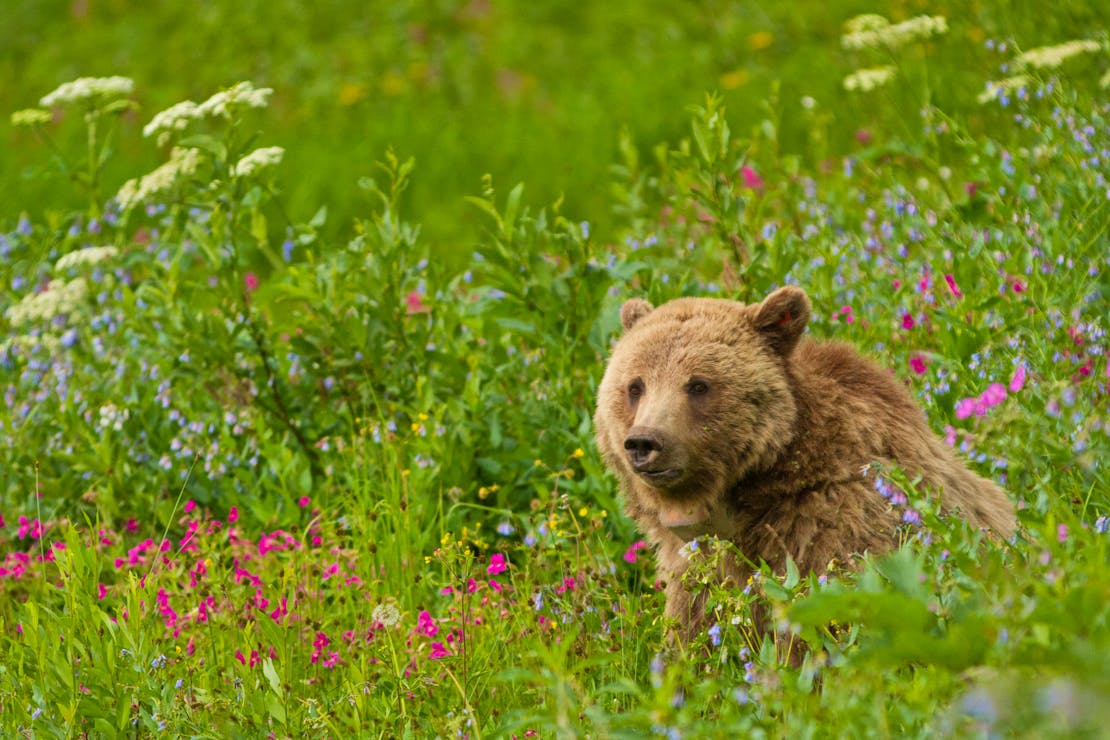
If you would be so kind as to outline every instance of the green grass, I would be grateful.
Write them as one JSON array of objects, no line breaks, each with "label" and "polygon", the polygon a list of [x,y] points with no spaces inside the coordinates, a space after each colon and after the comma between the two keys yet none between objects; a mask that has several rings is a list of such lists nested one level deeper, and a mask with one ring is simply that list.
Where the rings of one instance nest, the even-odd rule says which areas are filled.
[{"label": "green grass", "polygon": [[[1104,736],[1108,717],[1110,446],[1107,324],[1110,130],[1103,87],[1108,54],[1096,7],[1076,2],[1047,17],[1031,8],[895,5],[891,17],[946,13],[950,32],[933,41],[852,56],[838,45],[842,24],[866,5],[705,5],[683,13],[671,5],[393,4],[386,21],[333,2],[308,19],[291,3],[152,7],[22,4],[3,28],[6,108],[29,108],[59,83],[84,74],[133,76],[137,105],[60,106],[46,125],[12,128],[0,165],[10,197],[0,208],[0,388],[0,590],[0,727],[5,736],[389,737]],[[850,341],[904,379],[936,428],[982,473],[1002,482],[1019,507],[1020,533],[1009,542],[986,541],[908,489],[922,525],[907,525],[901,549],[828,574],[762,572],[741,590],[707,587],[716,627],[685,653],[669,645],[652,555],[630,523],[592,442],[593,401],[624,298],[715,294],[752,302],[785,282],[804,286],[815,304],[810,334]],[[186,97],[199,101],[246,77],[274,94],[171,135],[194,152],[186,170],[134,204],[115,194],[171,156],[140,130],[157,112]],[[1010,33],[1022,48],[1081,37],[1102,43],[996,101],[975,99],[1018,53]],[[855,67],[895,65],[891,84],[853,96],[839,86]],[[282,162],[247,173],[235,165],[254,148],[283,146]],[[766,639],[749,626],[752,604],[768,605],[781,630]],[[804,665],[782,665],[775,642],[806,641]],[[713,569],[705,547],[692,572],[696,582]]]}]

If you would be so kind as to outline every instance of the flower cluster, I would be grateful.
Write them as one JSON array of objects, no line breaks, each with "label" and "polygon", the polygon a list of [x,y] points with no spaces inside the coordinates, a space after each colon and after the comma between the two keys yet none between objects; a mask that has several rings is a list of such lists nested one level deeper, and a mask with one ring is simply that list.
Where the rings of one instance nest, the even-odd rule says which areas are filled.
[{"label": "flower cluster", "polygon": [[46,124],[50,122],[53,117],[51,113],[42,109],[33,108],[16,111],[11,116],[11,123],[13,127],[32,127]]},{"label": "flower cluster", "polygon": [[20,302],[8,308],[5,314],[13,327],[40,321],[44,322],[73,312],[85,301],[88,295],[87,284],[83,278],[78,278],[71,281],[56,279],[49,282],[45,290],[25,296]]},{"label": "flower cluster", "polygon": [[1027,75],[1021,74],[1008,77],[998,81],[988,81],[983,92],[978,95],[977,99],[978,103],[987,103],[1010,95],[1016,91],[1029,88],[1033,84],[1033,80]]},{"label": "flower cluster", "polygon": [[262,108],[268,106],[268,100],[272,92],[272,88],[256,88],[248,81],[243,81],[226,90],[218,92],[202,103],[198,104],[190,100],[180,102],[156,114],[143,129],[143,135],[148,138],[157,135],[158,146],[165,146],[174,134],[182,132],[193,122],[209,117],[229,119],[242,110],[249,108]]},{"label": "flower cluster", "polygon": [[122,210],[127,211],[157,195],[165,193],[173,188],[184,178],[195,174],[200,164],[200,151],[194,148],[175,148],[172,152],[169,161],[143,177],[126,181],[116,195],[116,199]]},{"label": "flower cluster", "polygon": [[89,106],[115,99],[129,96],[133,92],[134,84],[130,78],[114,76],[105,78],[84,77],[63,84],[40,100],[40,104],[47,108],[71,105]]},{"label": "flower cluster", "polygon": [[853,18],[846,23],[846,32],[841,39],[842,46],[849,50],[857,50],[882,47],[894,49],[909,43],[945,34],[948,30],[946,19],[942,16],[932,16],[922,15],[897,24],[892,24],[884,17],[873,13]]},{"label": "flower cluster", "polygon": [[844,78],[843,83],[844,88],[849,91],[867,92],[884,85],[895,76],[895,67],[888,65],[880,67],[859,69]]},{"label": "flower cluster", "polygon": [[1067,59],[1085,53],[1093,53],[1099,51],[1101,46],[1098,42],[1090,40],[1073,40],[1057,45],[1034,48],[1019,55],[1014,62],[1015,66],[1022,69],[1048,69],[1060,67]]},{"label": "flower cluster", "polygon": [[[957,419],[965,419],[972,415],[982,417],[992,408],[1002,403],[1008,396],[1007,387],[1001,383],[995,382],[990,384],[984,392],[975,398],[964,398],[957,402],[955,410]],[[1017,393],[1024,387],[1027,377],[1027,373],[1024,365],[1019,365],[1015,370],[1008,387],[1010,393]]]},{"label": "flower cluster", "polygon": [[231,167],[231,175],[238,177],[248,177],[263,169],[275,166],[281,162],[284,152],[283,147],[273,146],[256,149],[241,158],[236,164]]},{"label": "flower cluster", "polygon": [[272,88],[256,88],[248,81],[242,81],[230,88],[212,95],[209,99],[197,106],[197,111],[200,115],[220,117],[229,119],[242,110],[249,108],[263,108],[267,106],[269,98],[273,92]]},{"label": "flower cluster", "polygon": [[157,134],[159,146],[164,146],[168,141],[172,133],[184,131],[192,121],[201,117],[199,106],[192,101],[187,100],[176,104],[156,114],[143,129],[143,135],[148,138]]},{"label": "flower cluster", "polygon": [[98,263],[116,256],[119,250],[112,246],[96,246],[84,248],[68,253],[60,258],[55,265],[55,271],[62,272],[74,268],[94,265]]}]

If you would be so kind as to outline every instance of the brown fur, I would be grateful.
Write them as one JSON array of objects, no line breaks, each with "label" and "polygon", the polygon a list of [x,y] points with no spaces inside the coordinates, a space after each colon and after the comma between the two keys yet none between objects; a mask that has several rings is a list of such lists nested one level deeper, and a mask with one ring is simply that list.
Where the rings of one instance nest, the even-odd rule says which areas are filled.
[{"label": "brown fur", "polygon": [[[758,566],[761,559],[781,573],[789,555],[803,573],[824,571],[833,559],[849,564],[855,554],[884,552],[896,544],[898,517],[862,470],[870,463],[896,464],[911,475],[922,476],[919,486],[940,496],[942,511],[1007,537],[1014,529],[1014,509],[1000,487],[968,470],[929,427],[926,418],[897,377],[860,356],[847,344],[800,339],[811,310],[804,291],[786,286],[754,306],[718,299],[681,298],[656,308],[640,298],[627,301],[621,312],[625,333],[615,347],[600,386],[595,422],[597,443],[608,466],[620,477],[628,513],[657,548],[658,565],[667,582],[666,613],[678,620],[686,637],[697,633],[704,618],[699,598],[683,589],[680,579],[689,562],[678,552],[685,542],[706,534],[733,542],[745,559]],[[733,561],[721,576],[742,585],[752,570],[746,563]]]}]

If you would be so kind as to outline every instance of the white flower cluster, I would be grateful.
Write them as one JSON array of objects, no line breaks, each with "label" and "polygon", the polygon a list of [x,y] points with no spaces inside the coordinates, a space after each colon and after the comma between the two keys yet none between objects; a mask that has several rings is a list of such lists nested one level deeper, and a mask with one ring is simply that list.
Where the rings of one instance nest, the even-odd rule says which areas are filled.
[{"label": "white flower cluster", "polygon": [[127,211],[157,195],[164,193],[172,188],[184,177],[190,176],[196,172],[200,162],[200,150],[193,148],[182,148],[174,147],[168,161],[142,178],[127,180],[117,193],[116,199],[122,210]]},{"label": "white flower cluster", "polygon": [[1090,40],[1074,40],[1062,44],[1032,49],[1021,54],[1014,62],[1017,67],[1023,69],[1039,69],[1056,68],[1069,58],[1084,53],[1093,53],[1099,51],[1101,46],[1098,42]]},{"label": "white flower cluster", "polygon": [[947,21],[943,16],[934,16],[922,15],[897,24],[892,24],[882,15],[868,14],[855,17],[846,23],[846,33],[841,37],[842,46],[849,50],[859,50],[878,47],[897,48],[909,43],[945,34],[948,30]]},{"label": "white flower cluster", "polygon": [[158,146],[164,146],[168,141],[171,133],[183,131],[192,121],[201,117],[198,105],[192,101],[187,100],[176,104],[156,114],[143,129],[143,137],[150,137],[158,133]]},{"label": "white flower cluster", "polygon": [[1022,88],[1029,88],[1033,83],[1033,79],[1026,75],[1016,75],[997,81],[991,81],[987,82],[985,90],[977,96],[978,103],[987,103]]},{"label": "white flower cluster", "polygon": [[11,116],[11,123],[13,127],[18,127],[22,126],[31,127],[48,123],[53,119],[51,112],[40,109],[32,108],[14,112]]},{"label": "white flower cluster", "polygon": [[265,168],[275,166],[281,162],[284,152],[282,147],[273,146],[256,149],[241,158],[231,169],[231,175],[238,177],[248,177]]},{"label": "white flower cluster", "polygon": [[100,407],[98,425],[103,429],[112,429],[116,431],[122,431],[123,423],[129,418],[129,412],[125,409],[119,409],[113,404],[109,402]]},{"label": "white flower cluster", "polygon": [[130,78],[119,76],[102,78],[84,77],[63,84],[40,100],[40,104],[46,108],[69,105],[80,105],[128,96],[133,92],[134,84]]},{"label": "white flower cluster", "polygon": [[272,92],[272,88],[256,88],[248,81],[242,81],[226,90],[218,92],[202,103],[197,104],[190,100],[180,102],[156,114],[143,129],[143,135],[148,138],[158,134],[158,146],[165,146],[173,133],[185,130],[191,122],[210,116],[214,117],[231,118],[234,113],[243,108],[262,108],[268,106],[268,100]]},{"label": "white flower cluster", "polygon": [[87,284],[82,277],[68,282],[59,279],[52,280],[44,291],[27,295],[18,303],[10,307],[4,313],[13,327],[37,321],[48,321],[58,316],[70,313],[76,309],[87,299],[88,293]]},{"label": "white flower cluster", "polygon": [[118,251],[114,246],[102,246],[100,247],[88,247],[68,253],[60,258],[55,265],[55,271],[62,272],[74,267],[93,265],[117,255]]},{"label": "white flower cluster", "polygon": [[895,68],[891,65],[882,67],[859,69],[844,78],[843,83],[844,88],[849,91],[867,92],[883,85],[890,81],[895,74]]},{"label": "white flower cluster", "polygon": [[226,90],[216,93],[203,103],[198,106],[199,115],[230,118],[237,108],[265,108],[268,104],[268,100],[273,91],[271,88],[256,88],[248,81],[243,81]]}]

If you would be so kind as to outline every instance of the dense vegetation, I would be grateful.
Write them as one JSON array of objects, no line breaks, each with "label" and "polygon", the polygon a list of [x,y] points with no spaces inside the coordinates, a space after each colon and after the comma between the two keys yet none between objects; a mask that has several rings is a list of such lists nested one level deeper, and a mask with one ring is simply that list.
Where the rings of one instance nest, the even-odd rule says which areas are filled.
[{"label": "dense vegetation", "polygon": [[[1084,2],[1042,19],[1031,10],[919,15],[901,5],[852,21],[866,7],[805,3],[752,16],[747,5],[708,4],[696,13],[658,4],[395,4],[392,17],[325,23],[283,3],[210,5],[192,17],[156,3],[147,15],[127,7],[28,3],[13,12],[5,70],[24,69],[11,117],[0,219],[0,388],[0,589],[0,726],[8,736],[546,736],[1101,735],[1110,717],[1110,615],[1108,362],[1110,77],[1103,15]],[[906,522],[903,548],[822,574],[763,572],[742,590],[714,590],[715,625],[688,654],[668,647],[650,552],[626,519],[592,442],[593,397],[624,298],[714,294],[752,302],[782,283],[803,284],[814,300],[813,336],[846,338],[893,369],[915,392],[936,429],[1018,502],[1021,532],[1001,543],[938,515],[899,470],[884,471]],[[764,639],[748,626],[753,601],[770,601],[781,637]],[[803,667],[781,665],[774,642],[787,634],[811,647]],[[227,35],[268,53],[250,57],[214,42]],[[77,47],[47,41],[84,27]]]}]

